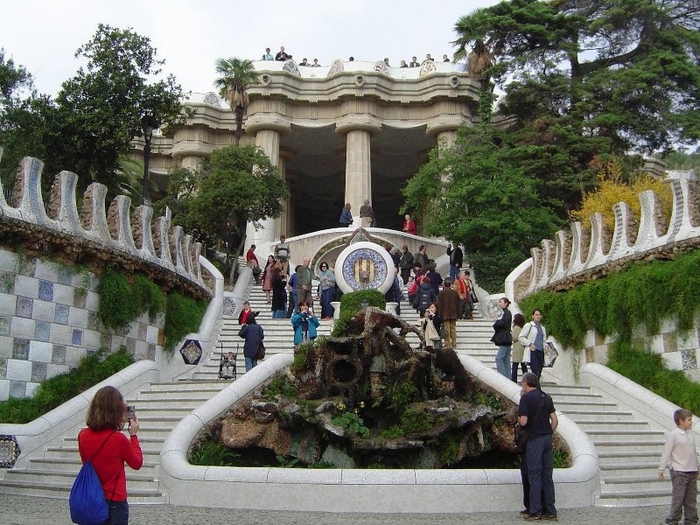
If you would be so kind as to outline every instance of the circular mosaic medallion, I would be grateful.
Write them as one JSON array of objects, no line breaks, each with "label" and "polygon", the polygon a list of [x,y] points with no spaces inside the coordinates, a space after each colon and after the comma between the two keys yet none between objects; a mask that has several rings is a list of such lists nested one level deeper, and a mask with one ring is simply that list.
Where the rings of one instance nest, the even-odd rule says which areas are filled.
[{"label": "circular mosaic medallion", "polygon": [[394,279],[395,273],[393,261],[389,253],[381,245],[365,241],[351,244],[340,253],[336,261],[336,281],[341,290],[346,293],[367,289],[376,289],[383,294],[390,289]]}]

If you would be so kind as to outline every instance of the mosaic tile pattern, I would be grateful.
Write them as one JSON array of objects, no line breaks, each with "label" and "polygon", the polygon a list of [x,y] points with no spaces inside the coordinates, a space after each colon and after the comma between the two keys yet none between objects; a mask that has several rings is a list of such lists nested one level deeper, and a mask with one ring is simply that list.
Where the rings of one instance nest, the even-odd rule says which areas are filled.
[{"label": "mosaic tile pattern", "polygon": [[681,352],[682,366],[683,370],[693,370],[697,369],[697,360],[695,350],[682,350]]},{"label": "mosaic tile pattern", "polygon": [[82,343],[83,334],[83,330],[79,329],[73,329],[72,334],[72,344],[78,346],[80,346]]},{"label": "mosaic tile pattern", "polygon": [[15,293],[14,292],[15,284],[15,274],[12,272],[0,271],[0,292],[11,294]]},{"label": "mosaic tile pattern", "polygon": [[54,345],[52,355],[52,363],[55,364],[61,364],[59,365],[65,364],[66,352],[66,345]]},{"label": "mosaic tile pattern", "polygon": [[10,389],[9,396],[12,397],[21,398],[25,397],[26,389],[26,382],[22,381],[10,381]]},{"label": "mosaic tile pattern", "polygon": [[42,362],[33,362],[32,366],[31,379],[32,382],[43,382],[46,378],[47,368],[47,364]]},{"label": "mosaic tile pattern", "polygon": [[7,359],[4,358],[0,358],[0,379],[4,379],[6,378],[7,366]]},{"label": "mosaic tile pattern", "polygon": [[223,302],[222,308],[222,312],[224,316],[233,316],[234,314],[236,305],[232,297],[224,297]]},{"label": "mosaic tile pattern", "polygon": [[33,310],[33,299],[26,297],[19,296],[21,297],[17,297],[16,310],[16,314],[18,317],[31,318]]},{"label": "mosaic tile pattern", "polygon": [[0,335],[8,335],[10,332],[11,318],[7,316],[0,316]]},{"label": "mosaic tile pattern", "polygon": [[26,339],[22,339],[18,338],[14,340],[13,349],[13,358],[16,359],[27,360],[29,355],[30,340]]},{"label": "mosaic tile pattern", "polygon": [[51,323],[46,322],[42,321],[37,321],[35,327],[35,340],[47,342],[50,340],[51,327]]},{"label": "mosaic tile pattern", "polygon": [[40,299],[47,301],[53,301],[54,283],[50,281],[40,280],[39,285],[38,295]]},{"label": "mosaic tile pattern", "polygon": [[73,272],[67,268],[60,265],[57,270],[57,283],[65,285],[71,285],[72,278]]},{"label": "mosaic tile pattern", "polygon": [[95,330],[95,331],[99,330],[99,325],[100,323],[98,313],[95,311],[89,311],[88,314],[87,328],[91,330]]},{"label": "mosaic tile pattern", "polygon": [[68,323],[70,307],[67,305],[57,304],[55,307],[54,322],[58,324],[67,325]]}]

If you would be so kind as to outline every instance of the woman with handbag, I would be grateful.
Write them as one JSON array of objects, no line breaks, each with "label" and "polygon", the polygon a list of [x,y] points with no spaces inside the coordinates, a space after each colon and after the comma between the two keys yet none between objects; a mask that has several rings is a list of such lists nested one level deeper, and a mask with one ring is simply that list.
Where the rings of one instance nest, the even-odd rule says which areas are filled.
[{"label": "woman with handbag", "polygon": [[524,326],[519,336],[519,340],[526,349],[530,350],[530,365],[531,371],[540,379],[544,365],[544,349],[547,338],[546,328],[541,324],[542,316],[542,312],[538,309],[534,309],[532,316],[532,321]]},{"label": "woman with handbag", "polygon": [[[86,421],[87,427],[78,434],[79,453],[82,461],[91,461],[103,488],[109,509],[109,517],[106,524],[113,525],[128,525],[129,513],[125,469],[125,463],[135,470],[139,470],[143,463],[143,456],[138,437],[139,421],[134,411],[127,414],[127,406],[121,393],[113,386],[106,386],[97,391],[88,409]],[[126,424],[128,424],[129,439],[121,432]]]},{"label": "woman with handbag", "polygon": [[257,324],[255,316],[247,316],[246,323],[239,331],[238,335],[245,340],[244,345],[244,352],[246,372],[257,366],[258,358],[258,350],[264,338],[264,332],[262,327]]},{"label": "woman with handbag", "polygon": [[501,310],[499,317],[493,325],[494,334],[491,340],[498,348],[497,354],[495,359],[498,372],[510,380],[511,374],[511,368],[510,361],[512,342],[511,328],[512,316],[508,308],[510,301],[507,297],[503,297],[498,301],[498,305]]},{"label": "woman with handbag", "polygon": [[442,344],[441,329],[444,321],[438,312],[439,308],[436,302],[431,302],[429,307],[425,312],[425,317],[422,323],[422,328],[426,346],[430,346],[437,350],[442,349]]},{"label": "woman with handbag", "polygon": [[511,378],[513,382],[518,383],[517,379],[518,373],[518,368],[521,367],[523,374],[528,372],[528,364],[530,360],[530,352],[524,348],[523,344],[519,340],[519,336],[523,327],[525,324],[525,319],[523,315],[519,313],[513,316],[512,341],[512,363]]}]

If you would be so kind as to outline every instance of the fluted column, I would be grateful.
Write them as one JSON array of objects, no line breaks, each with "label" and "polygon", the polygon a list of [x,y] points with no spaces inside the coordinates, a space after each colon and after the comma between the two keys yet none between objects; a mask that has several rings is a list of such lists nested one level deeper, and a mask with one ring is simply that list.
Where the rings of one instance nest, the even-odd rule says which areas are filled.
[{"label": "fluted column", "polygon": [[346,135],[346,160],[345,183],[345,202],[351,204],[353,217],[353,227],[358,227],[361,223],[359,216],[360,209],[365,199],[371,200],[372,192],[371,169],[371,134],[381,131],[380,125],[371,116],[353,115],[342,119],[337,125],[335,132]]}]

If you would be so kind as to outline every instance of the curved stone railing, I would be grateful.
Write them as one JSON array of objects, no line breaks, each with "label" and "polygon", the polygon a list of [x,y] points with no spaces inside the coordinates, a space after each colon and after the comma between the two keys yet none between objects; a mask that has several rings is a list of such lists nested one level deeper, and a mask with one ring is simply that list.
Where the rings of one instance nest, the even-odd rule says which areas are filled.
[{"label": "curved stone railing", "polygon": [[107,188],[98,182],[89,185],[83,197],[81,211],[77,209],[76,189],[78,178],[74,172],[62,171],[55,178],[47,206],[42,197],[41,187],[42,161],[27,156],[20,163],[10,205],[5,201],[4,192],[0,191],[0,230],[11,233],[29,255],[55,255],[62,260],[76,262],[100,268],[107,264],[114,264],[128,272],[137,271],[156,281],[166,290],[174,288],[198,298],[211,297],[213,281],[208,273],[203,275],[199,259],[202,245],[186,234],[180,226],[171,226],[169,214],[154,219],[152,207],[144,205],[137,207],[131,215],[131,198],[122,195],[115,198],[106,210],[105,203]]},{"label": "curved stone railing", "polygon": [[669,181],[673,197],[672,217],[667,221],[661,209],[658,195],[649,189],[640,193],[641,213],[638,219],[625,202],[614,205],[615,226],[612,234],[604,225],[602,214],[596,213],[590,217],[591,231],[584,230],[580,221],[572,223],[569,230],[559,230],[553,239],[541,240],[541,248],[531,248],[531,258],[520,264],[506,279],[505,288],[506,296],[519,300],[536,291],[544,289],[564,290],[631,261],[663,256],[670,253],[687,250],[700,245],[700,189],[697,181],[685,179]]}]

